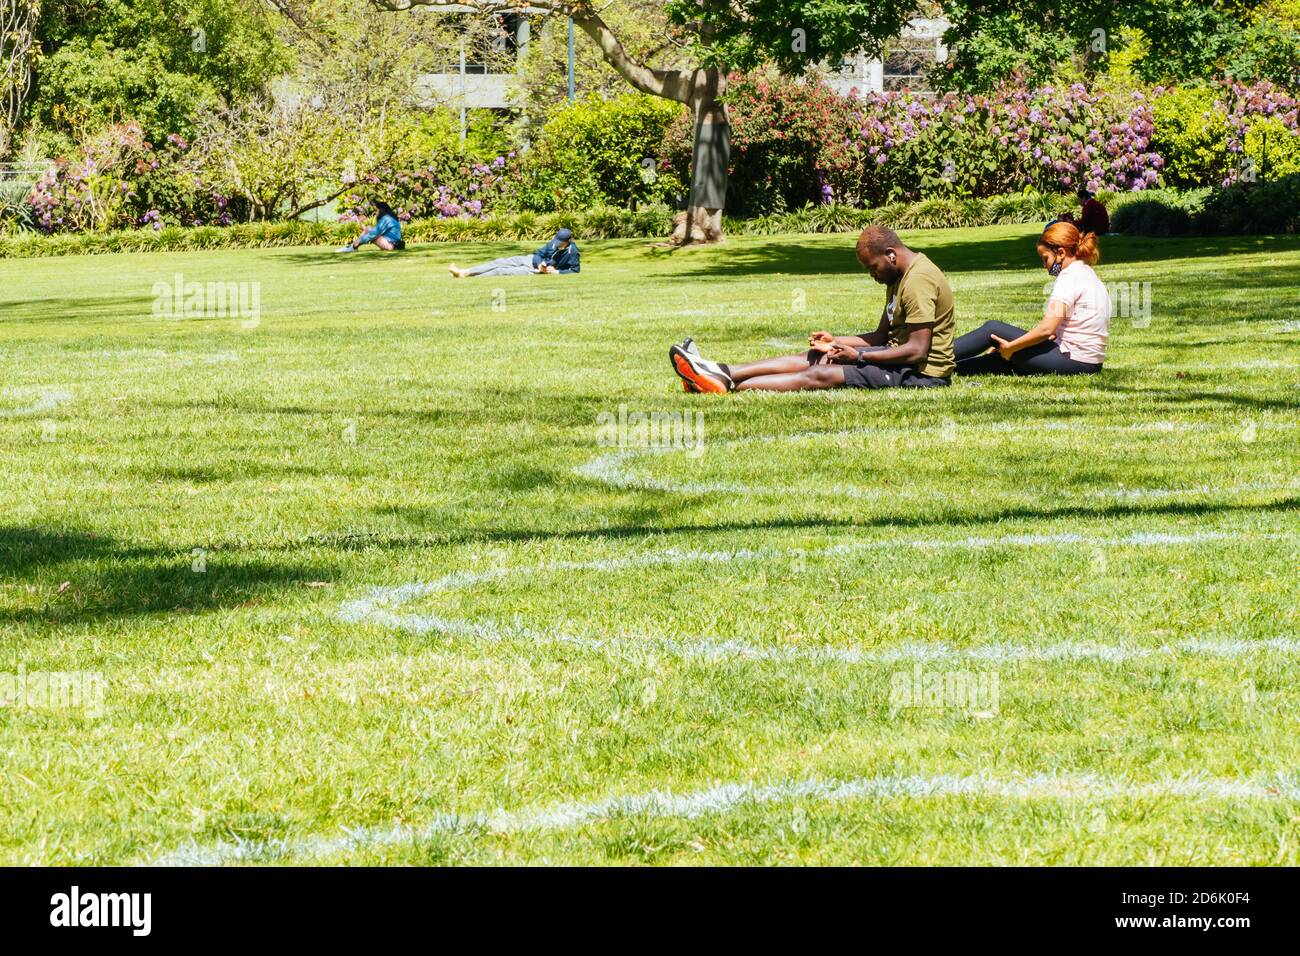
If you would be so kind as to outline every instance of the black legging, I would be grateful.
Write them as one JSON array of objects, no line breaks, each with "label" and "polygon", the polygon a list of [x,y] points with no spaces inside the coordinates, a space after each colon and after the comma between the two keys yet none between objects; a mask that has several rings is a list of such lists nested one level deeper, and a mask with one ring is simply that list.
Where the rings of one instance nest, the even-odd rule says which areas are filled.
[{"label": "black legging", "polygon": [[1048,340],[1016,352],[1009,361],[995,351],[985,355],[995,345],[991,336],[996,335],[1009,343],[1024,335],[1025,331],[1003,322],[989,321],[978,328],[956,339],[955,345],[956,375],[1004,374],[1027,375],[1057,374],[1064,375],[1095,373],[1102,369],[1102,364],[1078,362],[1061,352],[1054,341]]}]

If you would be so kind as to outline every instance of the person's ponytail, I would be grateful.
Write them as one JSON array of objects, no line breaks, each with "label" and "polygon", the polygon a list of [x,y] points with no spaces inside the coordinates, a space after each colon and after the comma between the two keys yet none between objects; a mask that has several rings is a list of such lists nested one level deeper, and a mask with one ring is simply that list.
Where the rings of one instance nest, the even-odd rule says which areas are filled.
[{"label": "person's ponytail", "polygon": [[1091,266],[1096,264],[1099,258],[1098,236],[1092,232],[1082,232],[1075,250],[1075,256]]},{"label": "person's ponytail", "polygon": [[1040,237],[1038,245],[1056,249],[1085,262],[1090,266],[1095,264],[1099,258],[1098,236],[1091,232],[1082,233],[1072,222],[1056,221],[1049,225]]}]

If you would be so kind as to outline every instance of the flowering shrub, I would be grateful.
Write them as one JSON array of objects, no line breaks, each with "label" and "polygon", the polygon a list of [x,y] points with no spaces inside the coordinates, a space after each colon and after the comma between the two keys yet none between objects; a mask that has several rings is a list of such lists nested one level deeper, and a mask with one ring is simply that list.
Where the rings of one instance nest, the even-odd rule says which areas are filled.
[{"label": "flowering shrub", "polygon": [[[1087,187],[1094,191],[1138,191],[1157,183],[1164,160],[1149,147],[1154,127],[1150,103],[1141,92],[1122,97],[1092,92],[1079,83],[1069,87],[1007,88],[990,95],[947,94],[940,97],[894,92],[844,98],[821,84],[757,77],[733,78],[728,97],[733,132],[727,212],[747,215],[764,214],[813,202],[837,202],[863,206],[928,198],[979,198],[1028,189],[1049,193]],[[690,121],[683,117],[670,130],[667,151],[684,176],[690,160]]]},{"label": "flowering shrub", "polygon": [[137,219],[137,224],[157,230],[167,225],[199,226],[208,225],[228,226],[232,223],[231,202],[218,187],[208,181],[198,161],[191,153],[191,143],[178,134],[170,134],[163,145],[151,149],[146,161],[139,162],[136,167],[135,198],[136,211],[145,210]]},{"label": "flowering shrub", "polygon": [[356,188],[341,199],[340,221],[353,222],[367,221],[375,217],[370,201],[381,198],[391,206],[403,222],[428,218],[478,217],[486,215],[499,205],[509,184],[510,163],[517,157],[512,151],[485,163],[459,161],[453,156],[442,157],[442,161],[409,170],[380,169],[352,179]]},{"label": "flowering shrub", "polygon": [[1262,173],[1286,174],[1300,171],[1300,123],[1298,119],[1300,100],[1266,80],[1249,86],[1234,82],[1226,84],[1224,99],[1215,99],[1215,110],[1225,114],[1228,130],[1226,146],[1229,157],[1229,166],[1220,185],[1226,187],[1242,179],[1250,180]]},{"label": "flowering shrub", "polygon": [[229,224],[226,199],[205,185],[196,168],[188,160],[189,143],[174,134],[159,149],[147,142],[138,123],[130,122],[107,127],[83,142],[71,156],[58,160],[37,181],[28,200],[36,223],[44,231],[98,231],[135,226],[161,229],[166,224],[194,225]]},{"label": "flowering shrub", "polygon": [[869,94],[852,116],[855,127],[847,139],[861,157],[860,177],[853,190],[855,201],[871,203],[944,196],[982,197],[1024,188],[1047,192],[1085,187],[1093,191],[1141,190],[1156,183],[1164,160],[1149,148],[1154,125],[1149,101],[1138,91],[1125,98],[1095,93],[1078,83],[1066,88],[1046,86],[1033,90],[1009,87],[988,96],[949,93],[934,99],[906,93]]},{"label": "flowering shrub", "polygon": [[137,164],[146,161],[147,148],[141,128],[136,122],[111,126],[86,141],[73,157],[60,159],[44,173],[33,188],[29,201],[37,224],[46,231],[101,231],[131,224],[131,203],[134,197],[130,179]]},{"label": "flowering shrub", "polygon": [[1266,81],[1249,86],[1229,82],[1218,84],[1191,84],[1162,91],[1154,100],[1156,135],[1152,144],[1167,161],[1165,180],[1170,185],[1182,187],[1207,185],[1226,186],[1238,181],[1285,175],[1300,171],[1300,128],[1297,124],[1298,99]]}]

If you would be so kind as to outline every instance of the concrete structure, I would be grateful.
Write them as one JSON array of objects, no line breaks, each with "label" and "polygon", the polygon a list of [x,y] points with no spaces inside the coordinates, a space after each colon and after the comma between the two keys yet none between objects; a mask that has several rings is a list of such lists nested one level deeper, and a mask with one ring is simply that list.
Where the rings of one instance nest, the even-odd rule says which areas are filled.
[{"label": "concrete structure", "polygon": [[[508,32],[503,34],[498,42],[498,53],[507,55],[513,52],[515,69],[507,71],[500,70],[499,65],[490,64],[473,49],[467,49],[463,41],[459,53],[459,67],[457,71],[422,74],[417,81],[417,94],[428,106],[435,103],[461,109],[463,130],[465,109],[515,109],[519,92],[517,76],[527,52],[531,31],[530,17],[540,17],[550,12],[540,8],[526,6],[523,10],[503,17]],[[430,12],[474,12],[473,8],[452,5],[429,8]],[[498,56],[498,64],[509,56]]]},{"label": "concrete structure", "polygon": [[[948,24],[942,19],[918,18],[912,20],[901,38],[890,45],[890,52],[885,60],[870,59],[860,54],[826,70],[822,81],[841,94],[877,92],[907,88],[915,91],[926,89],[924,73],[933,63],[946,59],[947,51],[941,37]],[[511,14],[507,19],[514,32],[508,45],[515,55],[516,70],[489,72],[494,69],[471,50],[460,49],[460,70],[453,72],[431,73],[421,75],[417,87],[425,102],[447,105],[461,110],[463,123],[465,109],[483,108],[507,110],[517,108],[518,85],[517,74],[527,50],[531,30],[529,17],[543,17],[548,11],[528,6],[520,15]],[[472,12],[470,7],[450,6],[436,8],[436,12]]]},{"label": "concrete structure", "polygon": [[908,89],[915,91],[927,91],[924,73],[930,66],[947,58],[947,49],[941,38],[949,24],[943,19],[918,18],[912,20],[900,39],[891,43],[886,60],[868,59],[863,53],[845,60],[836,67],[829,68],[822,80],[830,87],[843,95],[871,93]]}]

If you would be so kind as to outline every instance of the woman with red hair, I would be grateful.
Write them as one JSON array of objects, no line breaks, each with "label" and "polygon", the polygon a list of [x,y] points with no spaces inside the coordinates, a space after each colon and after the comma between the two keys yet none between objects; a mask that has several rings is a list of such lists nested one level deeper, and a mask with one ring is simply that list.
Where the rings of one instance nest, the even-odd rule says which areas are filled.
[{"label": "woman with red hair", "polygon": [[1056,280],[1039,323],[1028,331],[993,320],[955,340],[956,375],[999,374],[1036,375],[1049,374],[1068,375],[1100,372],[1105,356],[1112,305],[1108,291],[1092,267],[1099,258],[1097,235],[1079,230],[1074,224],[1057,221],[1046,227],[1036,246],[1044,267]]}]

